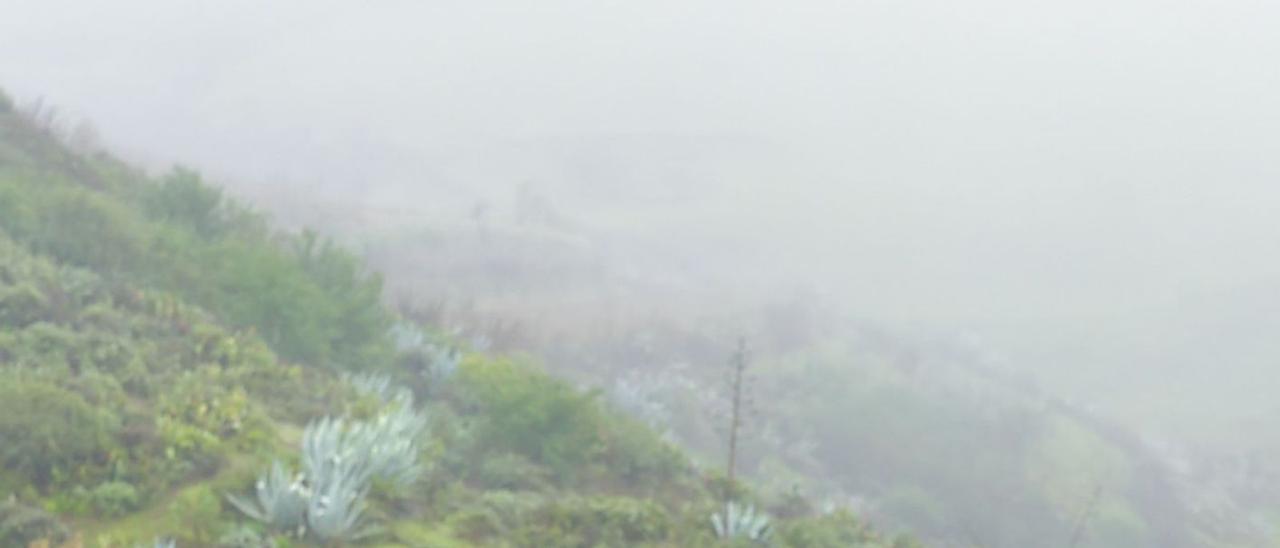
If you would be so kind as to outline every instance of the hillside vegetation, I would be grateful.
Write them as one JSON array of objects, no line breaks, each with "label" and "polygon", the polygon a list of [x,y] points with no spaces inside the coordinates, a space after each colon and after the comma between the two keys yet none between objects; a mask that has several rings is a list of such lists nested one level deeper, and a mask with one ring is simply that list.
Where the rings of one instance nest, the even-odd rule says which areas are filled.
[{"label": "hillside vegetation", "polygon": [[354,256],[314,232],[280,233],[265,217],[183,168],[155,178],[87,145],[72,147],[41,112],[19,112],[0,94],[0,483],[0,545],[7,546],[219,546],[493,546],[528,547],[768,545],[797,547],[912,546],[914,540],[881,536],[848,509],[794,501],[784,513],[746,484],[728,485],[716,467],[698,466],[666,438],[600,394],[546,373],[532,358],[481,352],[437,329],[401,318],[382,304],[382,281]]}]

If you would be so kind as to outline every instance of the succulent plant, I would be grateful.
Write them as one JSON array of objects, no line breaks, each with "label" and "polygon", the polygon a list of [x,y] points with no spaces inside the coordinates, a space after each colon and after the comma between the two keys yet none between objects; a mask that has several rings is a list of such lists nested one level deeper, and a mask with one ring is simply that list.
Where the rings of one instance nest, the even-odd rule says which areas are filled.
[{"label": "succulent plant", "polygon": [[294,476],[277,460],[269,472],[260,477],[255,485],[256,501],[249,501],[233,495],[228,495],[229,502],[246,515],[277,530],[291,531],[304,526],[304,514],[311,491],[305,484],[302,475]]},{"label": "succulent plant", "polygon": [[425,354],[427,367],[422,372],[429,382],[434,386],[449,380],[455,373],[461,361],[462,356],[460,351],[456,348],[441,344],[428,344],[420,350]]},{"label": "succulent plant", "polygon": [[351,374],[344,374],[343,379],[354,388],[360,394],[377,398],[385,404],[391,404],[401,402],[412,402],[412,392],[402,386],[395,385],[392,378],[386,374],[367,373]]},{"label": "succulent plant", "polygon": [[722,512],[712,513],[711,521],[717,536],[722,539],[745,539],[757,542],[766,542],[771,534],[770,520],[766,514],[756,512],[754,506],[741,506],[733,502],[728,502]]},{"label": "succulent plant", "polygon": [[420,441],[427,424],[426,416],[413,408],[411,400],[401,399],[371,421],[355,421],[326,417],[309,424],[303,432],[301,447],[302,474],[293,477],[279,461],[256,484],[257,501],[247,501],[235,496],[227,496],[232,504],[246,515],[276,530],[300,537],[309,536],[321,541],[351,540],[369,532],[362,522],[366,497],[373,479],[397,486],[410,484],[418,478],[421,468],[418,461],[421,450]]}]

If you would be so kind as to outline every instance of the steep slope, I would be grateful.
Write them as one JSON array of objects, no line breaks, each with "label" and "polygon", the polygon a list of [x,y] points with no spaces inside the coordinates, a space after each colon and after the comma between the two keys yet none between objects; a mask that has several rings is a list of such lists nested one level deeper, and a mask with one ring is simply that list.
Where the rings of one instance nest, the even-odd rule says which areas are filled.
[{"label": "steep slope", "polygon": [[[0,461],[0,545],[45,543],[114,547],[173,537],[180,546],[354,545],[419,546],[707,546],[721,544],[709,517],[720,508],[721,480],[692,466],[683,454],[644,425],[615,411],[601,397],[543,372],[530,361],[475,352],[439,333],[399,319],[381,305],[380,280],[351,255],[312,233],[285,234],[185,169],[154,179],[98,150],[71,147],[41,112],[17,112],[0,93]],[[884,540],[847,511],[796,513],[769,521],[750,519],[736,509],[719,531],[732,537],[769,533],[780,546],[907,546],[910,540]],[[730,486],[745,505],[753,498],[747,486]]]}]

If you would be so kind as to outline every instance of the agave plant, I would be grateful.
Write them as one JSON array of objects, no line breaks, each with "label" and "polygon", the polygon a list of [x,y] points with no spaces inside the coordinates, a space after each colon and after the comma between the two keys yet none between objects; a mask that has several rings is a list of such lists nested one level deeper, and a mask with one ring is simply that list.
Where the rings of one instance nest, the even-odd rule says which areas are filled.
[{"label": "agave plant", "polygon": [[233,495],[226,496],[231,504],[251,518],[279,530],[290,531],[304,526],[304,514],[307,499],[311,496],[310,489],[304,484],[302,476],[292,476],[280,462],[276,461],[269,472],[260,477],[255,486],[257,501],[248,501]]},{"label": "agave plant", "polygon": [[351,425],[345,435],[344,442],[350,453],[362,460],[371,478],[397,485],[407,485],[417,480],[421,473],[419,458],[421,451],[420,441],[427,424],[425,415],[415,411],[407,403],[395,407],[370,422],[358,422]]},{"label": "agave plant", "polygon": [[767,541],[772,532],[769,518],[766,514],[756,512],[754,506],[740,506],[733,502],[728,502],[722,512],[712,513],[711,521],[717,536],[722,539],[745,539],[762,543]]},{"label": "agave plant", "polygon": [[461,353],[457,348],[440,344],[430,344],[423,347],[422,351],[426,358],[427,367],[423,370],[423,374],[431,384],[435,386],[450,379],[456,371],[461,361]]},{"label": "agave plant", "polygon": [[398,352],[406,354],[416,354],[421,357],[423,364],[422,373],[431,386],[435,386],[440,382],[446,381],[452,376],[461,360],[461,353],[454,347],[429,341],[420,329],[411,324],[402,322],[392,327],[390,331],[391,336]]},{"label": "agave plant", "polygon": [[408,401],[402,401],[371,421],[350,421],[328,418],[313,423],[304,431],[302,456],[304,467],[312,477],[333,476],[330,468],[342,464],[352,467],[350,473],[363,480],[375,479],[396,484],[408,484],[416,480],[420,473],[418,458],[421,451],[420,439],[427,425],[426,415],[414,410]]},{"label": "agave plant", "polygon": [[363,464],[353,460],[343,461],[336,459],[332,464],[324,469],[324,475],[313,477],[313,492],[307,503],[306,511],[307,531],[321,541],[352,540],[364,535],[368,530],[362,526],[362,516],[366,506],[365,500],[368,490],[368,473]]},{"label": "agave plant", "polygon": [[355,421],[326,417],[308,424],[302,436],[301,449],[302,474],[292,479],[286,468],[278,462],[256,484],[257,502],[246,501],[234,496],[227,497],[244,514],[276,530],[325,542],[353,540],[369,532],[362,522],[366,497],[373,480],[385,481],[392,485],[407,485],[416,480],[421,471],[418,459],[421,452],[420,440],[427,424],[426,416],[414,409],[411,399],[400,398],[373,421]]},{"label": "agave plant", "polygon": [[386,404],[392,404],[406,402],[412,403],[412,392],[402,386],[396,386],[390,376],[383,374],[368,373],[348,374],[343,375],[344,380],[361,394],[374,397]]},{"label": "agave plant", "polygon": [[349,430],[348,421],[326,417],[309,424],[303,432],[301,458],[304,471],[311,484],[341,475],[351,475],[362,480],[370,479],[366,460],[362,455],[363,448],[350,442],[348,434]]},{"label": "agave plant", "polygon": [[413,324],[406,322],[399,322],[392,326],[389,331],[390,336],[398,352],[407,352],[422,346],[425,342],[425,337],[421,330]]}]

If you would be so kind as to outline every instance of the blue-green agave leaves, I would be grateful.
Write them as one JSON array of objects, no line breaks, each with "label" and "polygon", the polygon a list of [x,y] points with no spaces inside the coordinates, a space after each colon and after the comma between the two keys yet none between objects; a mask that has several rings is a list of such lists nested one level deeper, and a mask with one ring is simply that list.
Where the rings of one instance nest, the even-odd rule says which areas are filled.
[{"label": "blue-green agave leaves", "polygon": [[741,506],[733,502],[728,502],[723,511],[712,514],[711,521],[717,536],[722,539],[746,539],[758,542],[766,542],[771,534],[771,526],[769,517],[762,513],[757,513],[754,506]]}]

